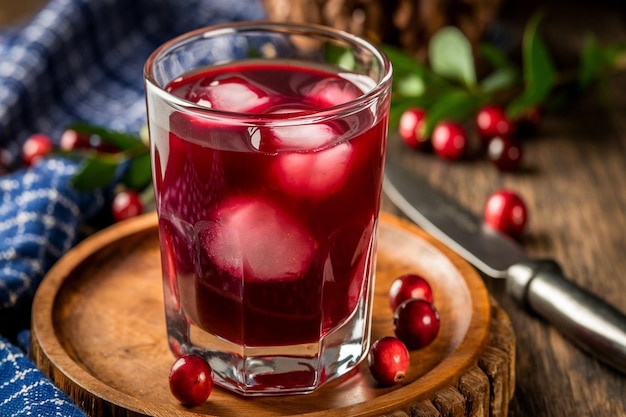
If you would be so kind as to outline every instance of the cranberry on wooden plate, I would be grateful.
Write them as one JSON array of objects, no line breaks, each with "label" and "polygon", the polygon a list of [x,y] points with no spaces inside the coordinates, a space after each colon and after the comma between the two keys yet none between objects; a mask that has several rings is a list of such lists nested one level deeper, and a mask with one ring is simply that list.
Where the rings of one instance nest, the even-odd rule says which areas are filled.
[{"label": "cranberry on wooden plate", "polygon": [[408,273],[396,278],[392,283],[389,290],[389,300],[390,308],[394,311],[403,302],[409,299],[414,298],[423,299],[433,304],[433,295],[431,286],[426,279],[421,276],[416,274]]},{"label": "cranberry on wooden plate", "polygon": [[434,305],[425,300],[417,299],[410,299],[399,305],[394,314],[393,322],[394,330],[396,337],[404,342],[408,349],[420,349],[427,346],[434,341],[439,332],[440,326],[440,317],[438,312]]},{"label": "cranberry on wooden plate", "polygon": [[383,386],[389,386],[402,381],[405,377],[410,364],[410,358],[408,350],[404,343],[396,337],[387,336],[377,340],[372,345],[368,357],[368,364],[370,372],[376,381]]},{"label": "cranberry on wooden plate", "polygon": [[174,363],[169,374],[169,381],[170,389],[175,398],[184,405],[191,406],[199,405],[207,400],[211,393],[213,388],[212,370],[208,362],[198,355],[190,354],[178,358]]}]

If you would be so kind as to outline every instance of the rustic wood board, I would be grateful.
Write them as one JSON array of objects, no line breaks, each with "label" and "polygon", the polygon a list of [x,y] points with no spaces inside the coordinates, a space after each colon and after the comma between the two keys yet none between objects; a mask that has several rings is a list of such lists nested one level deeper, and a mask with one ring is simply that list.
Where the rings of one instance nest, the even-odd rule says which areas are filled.
[{"label": "rustic wood board", "polygon": [[152,213],[113,226],[89,238],[72,250],[53,267],[38,289],[33,307],[31,356],[37,365],[90,415],[219,416],[253,415],[258,416],[306,415],[310,416],[435,415],[464,416],[505,416],[514,387],[514,336],[507,316],[491,299],[480,277],[471,266],[416,226],[385,213],[381,215],[372,335],[373,339],[392,334],[392,314],[387,303],[387,292],[391,281],[402,273],[417,272],[426,277],[433,287],[436,306],[441,314],[442,328],[435,342],[426,348],[411,353],[411,368],[403,384],[387,388],[377,387],[364,362],[357,371],[308,395],[258,398],[245,398],[217,387],[205,404],[191,408],[181,407],[169,392],[167,375],[174,359],[167,347],[161,283],[157,220]]}]

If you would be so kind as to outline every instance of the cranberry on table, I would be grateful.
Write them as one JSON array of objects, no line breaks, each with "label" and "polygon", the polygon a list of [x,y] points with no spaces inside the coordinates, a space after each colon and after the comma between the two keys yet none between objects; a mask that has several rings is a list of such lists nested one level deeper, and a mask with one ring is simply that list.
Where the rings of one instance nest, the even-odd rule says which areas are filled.
[{"label": "cranberry on table", "polygon": [[377,340],[371,346],[368,357],[368,366],[371,374],[378,383],[384,386],[390,386],[402,381],[405,377],[410,364],[410,357],[406,345],[396,337],[388,336]]},{"label": "cranberry on table", "polygon": [[425,347],[432,343],[438,335],[440,327],[440,316],[433,304],[425,300],[417,299],[409,299],[399,305],[394,314],[393,323],[395,335],[399,339],[410,349],[420,349]]},{"label": "cranberry on table", "polygon": [[394,311],[403,302],[412,298],[423,299],[433,304],[433,296],[432,289],[428,281],[420,275],[408,273],[396,278],[392,283],[389,290],[389,302],[390,308]]},{"label": "cranberry on table", "polygon": [[169,383],[170,389],[175,398],[184,405],[191,406],[199,405],[208,399],[212,391],[213,387],[212,370],[208,362],[198,355],[190,354],[178,358],[174,363],[169,374]]},{"label": "cranberry on table", "polygon": [[476,116],[476,125],[479,135],[483,138],[487,140],[497,136],[507,136],[512,134],[515,128],[515,124],[507,117],[503,109],[497,106],[490,105],[484,107],[479,110]]},{"label": "cranberry on table", "polygon": [[489,160],[501,171],[514,171],[519,169],[522,163],[522,158],[523,154],[521,142],[513,137],[497,136],[489,141],[488,149],[487,152]]},{"label": "cranberry on table", "polygon": [[115,196],[112,203],[112,214],[115,220],[119,222],[138,215],[142,213],[143,209],[143,205],[141,201],[138,193],[132,190],[128,190],[117,193]]},{"label": "cranberry on table", "polygon": [[458,160],[464,157],[469,146],[468,138],[465,131],[462,126],[454,122],[448,121],[442,121],[436,125],[432,133],[431,142],[433,149],[437,155],[445,159],[452,160]]},{"label": "cranberry on table", "polygon": [[38,159],[51,153],[53,145],[51,140],[46,134],[36,134],[29,136],[22,147],[22,160],[26,166],[32,166]]},{"label": "cranberry on table", "polygon": [[399,135],[406,145],[414,149],[420,149],[424,148],[428,141],[423,134],[423,128],[426,115],[425,111],[420,108],[408,108],[400,117],[398,131]]},{"label": "cranberry on table", "polygon": [[484,212],[484,221],[491,227],[501,232],[514,237],[519,237],[522,233],[527,222],[527,209],[525,203],[519,195],[510,190],[503,189],[496,192],[489,196],[485,205]]}]

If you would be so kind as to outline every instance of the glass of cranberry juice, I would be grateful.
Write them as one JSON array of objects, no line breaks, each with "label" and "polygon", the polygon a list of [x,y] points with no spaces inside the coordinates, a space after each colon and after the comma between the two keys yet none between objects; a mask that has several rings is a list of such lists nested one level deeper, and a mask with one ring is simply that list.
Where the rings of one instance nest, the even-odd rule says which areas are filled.
[{"label": "glass of cranberry juice", "polygon": [[147,61],[144,73],[162,264],[167,331],[170,348],[175,355],[197,353],[209,360],[217,384],[243,395],[279,395],[311,392],[325,383],[353,370],[366,355],[369,347],[378,215],[380,207],[391,83],[391,65],[385,56],[369,42],[338,30],[315,26],[244,22],[201,29],[169,41],[156,50]]}]

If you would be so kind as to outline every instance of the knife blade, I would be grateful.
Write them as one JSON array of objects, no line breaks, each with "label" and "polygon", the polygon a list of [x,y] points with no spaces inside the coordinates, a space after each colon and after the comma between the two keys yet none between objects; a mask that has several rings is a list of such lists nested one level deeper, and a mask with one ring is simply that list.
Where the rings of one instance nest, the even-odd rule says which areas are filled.
[{"label": "knife blade", "polygon": [[385,163],[383,190],[391,202],[410,219],[488,276],[506,279],[507,293],[522,306],[540,316],[583,350],[622,373],[626,373],[626,315],[597,296],[576,285],[565,277],[557,262],[549,259],[530,259],[518,243],[484,224],[481,218],[459,204],[455,200],[403,165],[401,156],[389,146]]}]

